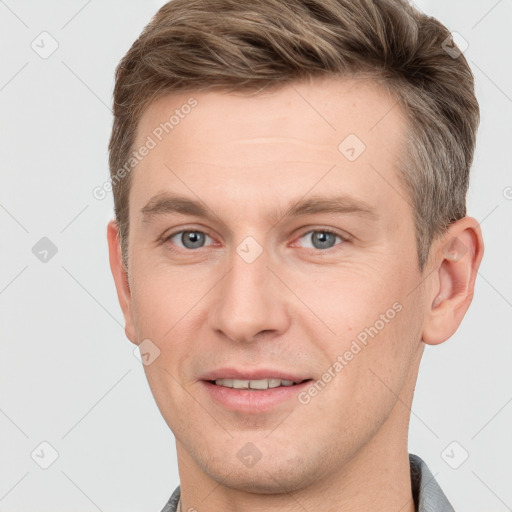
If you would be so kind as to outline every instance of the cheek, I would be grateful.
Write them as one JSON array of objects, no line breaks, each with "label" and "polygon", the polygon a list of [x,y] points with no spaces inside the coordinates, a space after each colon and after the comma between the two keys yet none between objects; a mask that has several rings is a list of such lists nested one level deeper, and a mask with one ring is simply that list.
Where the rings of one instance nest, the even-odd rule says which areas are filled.
[{"label": "cheek", "polygon": [[191,279],[191,273],[183,269],[170,269],[147,265],[138,273],[132,288],[132,307],[136,333],[139,340],[150,339],[158,348],[158,356],[153,363],[144,367],[145,372],[150,386],[159,406],[169,402],[173,403],[182,399],[179,382],[186,385],[190,379],[190,368],[201,353],[199,341],[207,337],[199,335],[200,328],[207,324],[205,305],[208,301],[204,294],[210,289],[204,276]]},{"label": "cheek", "polygon": [[344,338],[348,335],[354,337],[377,324],[377,330],[381,331],[391,323],[398,315],[408,288],[406,283],[400,283],[385,267],[374,271],[353,266],[350,268],[328,269],[313,275],[302,276],[298,278],[290,275],[289,279],[293,284],[293,290],[296,295],[304,304],[297,303],[296,311],[301,310],[306,306],[323,325],[323,329],[329,328],[334,338]]},{"label": "cheek", "polygon": [[200,301],[204,293],[204,277],[193,277],[192,273],[183,268],[177,269],[163,268],[148,265],[143,267],[134,265],[134,282],[131,290],[133,314],[136,330],[139,337],[150,338],[163,341],[172,338],[176,327],[182,320],[186,323],[186,317]]},{"label": "cheek", "polygon": [[[357,327],[355,318],[351,328],[346,328],[328,348],[331,373],[335,374],[334,378],[329,378],[329,364],[324,369],[324,373],[321,380],[331,380],[315,399],[317,408],[324,411],[333,411],[342,433],[351,438],[364,437],[377,430],[389,415],[410,376],[409,372],[413,369],[415,355],[418,347],[420,331],[418,317],[408,304],[395,303],[389,308],[375,308],[377,315],[367,316],[368,321],[359,321]],[[368,313],[363,304],[359,311],[361,319]],[[339,324],[340,332],[344,327],[341,318]]]},{"label": "cheek", "polygon": [[318,311],[323,335],[319,335],[319,320],[302,322],[303,327],[309,330],[309,334],[326,357],[325,371],[336,362],[340,363],[330,371],[342,377],[335,379],[336,393],[348,393],[347,400],[358,396],[361,402],[373,394],[383,397],[390,394],[385,385],[398,391],[406,376],[421,338],[422,314],[420,288],[411,293],[413,286],[406,274],[402,272],[398,280],[391,271],[386,279],[384,274],[372,275],[362,273],[344,273],[343,278],[320,281],[320,287],[305,286],[297,292],[308,296],[308,305],[314,312]]},{"label": "cheek", "polygon": [[358,356],[359,360],[354,366],[357,376],[351,384],[357,385],[353,390],[355,395],[372,403],[375,408],[390,406],[394,404],[405,383],[409,378],[409,372],[414,368],[414,359],[421,342],[421,331],[422,321],[420,308],[409,297],[394,302],[392,306],[384,310],[371,323],[358,333],[355,339],[365,339],[365,345],[359,344],[362,348]]}]

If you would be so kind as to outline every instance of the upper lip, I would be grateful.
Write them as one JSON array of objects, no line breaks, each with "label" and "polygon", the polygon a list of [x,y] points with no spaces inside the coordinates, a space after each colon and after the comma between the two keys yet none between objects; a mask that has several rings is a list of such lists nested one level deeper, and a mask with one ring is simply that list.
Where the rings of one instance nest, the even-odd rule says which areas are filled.
[{"label": "upper lip", "polygon": [[250,369],[220,368],[205,373],[201,376],[201,380],[212,381],[222,379],[256,380],[273,378],[283,380],[287,380],[295,382],[300,382],[304,380],[308,380],[310,377],[296,373],[288,372],[277,369],[266,368]]}]

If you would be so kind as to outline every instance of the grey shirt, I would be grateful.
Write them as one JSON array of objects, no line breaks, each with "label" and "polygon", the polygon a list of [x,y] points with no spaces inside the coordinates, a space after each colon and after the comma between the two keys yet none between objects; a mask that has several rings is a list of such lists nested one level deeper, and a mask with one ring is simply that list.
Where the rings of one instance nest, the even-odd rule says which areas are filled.
[{"label": "grey shirt", "polygon": [[[413,454],[409,454],[411,473],[412,494],[414,499],[416,512],[454,512],[454,510],[441,489],[424,461],[418,456]],[[180,485],[174,491],[168,502],[162,510],[162,512],[177,512],[177,506],[180,496]]]}]

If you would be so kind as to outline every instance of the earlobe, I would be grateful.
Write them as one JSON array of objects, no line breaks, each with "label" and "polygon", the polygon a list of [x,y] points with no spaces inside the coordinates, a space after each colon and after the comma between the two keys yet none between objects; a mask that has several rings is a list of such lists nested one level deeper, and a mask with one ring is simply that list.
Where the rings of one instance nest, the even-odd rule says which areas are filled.
[{"label": "earlobe", "polygon": [[479,225],[475,218],[465,217],[451,224],[446,234],[439,240],[433,243],[431,260],[435,269],[428,278],[428,293],[427,304],[430,304],[423,327],[422,339],[426,344],[435,345],[445,341],[455,333],[468,309],[473,297],[475,280],[480,263],[483,256],[483,241]]},{"label": "earlobe", "polygon": [[109,251],[109,261],[117,292],[118,299],[122,310],[125,322],[125,332],[128,339],[132,342],[136,344],[136,339],[133,320],[131,293],[128,277],[128,273],[123,264],[121,250],[119,235],[118,225],[115,220],[111,220],[108,224],[107,229],[107,236]]}]

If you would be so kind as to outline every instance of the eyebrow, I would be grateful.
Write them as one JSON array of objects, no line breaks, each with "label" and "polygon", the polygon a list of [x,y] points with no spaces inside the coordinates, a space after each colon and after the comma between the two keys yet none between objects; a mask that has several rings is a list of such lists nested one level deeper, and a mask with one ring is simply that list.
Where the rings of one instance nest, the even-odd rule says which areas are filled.
[{"label": "eyebrow", "polygon": [[[321,213],[340,214],[356,214],[375,221],[379,217],[374,207],[363,201],[355,199],[349,196],[339,195],[337,196],[312,196],[307,199],[300,199],[292,203],[284,212],[276,211],[271,212],[269,216],[270,220],[277,223],[280,219]],[[154,195],[141,210],[143,222],[150,222],[153,218],[164,215],[179,214],[199,217],[212,220],[219,217],[201,202],[182,196],[165,193]]]}]

